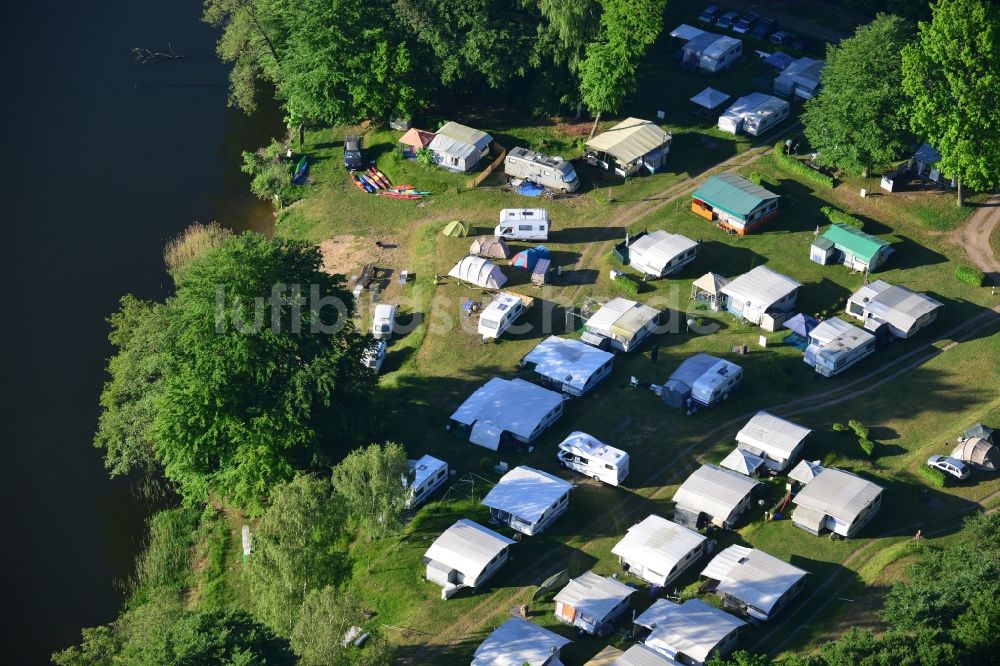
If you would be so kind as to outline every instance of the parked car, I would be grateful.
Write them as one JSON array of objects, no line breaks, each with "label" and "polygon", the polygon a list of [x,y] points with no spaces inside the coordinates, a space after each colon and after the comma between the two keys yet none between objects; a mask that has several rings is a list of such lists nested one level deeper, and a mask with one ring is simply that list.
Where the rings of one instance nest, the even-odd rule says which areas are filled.
[{"label": "parked car", "polygon": [[378,340],[375,345],[366,349],[362,355],[362,364],[366,367],[372,369],[378,374],[384,361],[386,354],[387,344],[385,340]]},{"label": "parked car", "polygon": [[716,26],[727,29],[731,28],[739,16],[738,12],[731,11],[723,14],[714,22]]},{"label": "parked car", "polygon": [[381,340],[385,340],[391,338],[396,329],[395,318],[398,310],[398,306],[393,304],[380,304],[376,306],[373,317],[372,333],[375,338]]},{"label": "parked car", "polygon": [[750,32],[751,36],[755,37],[762,40],[768,38],[777,28],[777,22],[773,19],[762,17]]},{"label": "parked car", "polygon": [[779,30],[770,35],[769,40],[773,43],[779,45],[789,45],[797,38],[794,34],[784,31]]},{"label": "parked car", "polygon": [[362,140],[360,136],[353,135],[345,137],[344,144],[344,167],[352,171],[362,168],[364,165]]},{"label": "parked car", "polygon": [[971,473],[970,467],[963,461],[950,457],[938,455],[933,455],[927,461],[927,465],[937,469],[959,480],[963,480],[969,477]]},{"label": "parked car", "polygon": [[720,8],[714,5],[710,5],[699,15],[698,20],[702,22],[711,24],[714,23],[716,18],[720,12]]},{"label": "parked car", "polygon": [[756,24],[760,17],[756,13],[749,12],[739,17],[739,18],[734,24],[732,28],[734,32],[742,34],[748,33]]}]

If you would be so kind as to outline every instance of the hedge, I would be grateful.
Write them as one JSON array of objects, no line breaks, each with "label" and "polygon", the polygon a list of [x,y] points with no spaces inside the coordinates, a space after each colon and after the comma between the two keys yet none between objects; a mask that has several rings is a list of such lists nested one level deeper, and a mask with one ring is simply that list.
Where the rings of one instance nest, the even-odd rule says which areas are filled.
[{"label": "hedge", "polygon": [[822,206],[821,211],[832,224],[841,224],[853,227],[859,230],[863,230],[863,222],[857,218],[841,211],[831,206]]},{"label": "hedge", "polygon": [[875,443],[871,440],[866,437],[859,437],[859,444],[862,450],[869,458],[873,456],[875,448]]},{"label": "hedge", "polygon": [[869,432],[868,428],[860,422],[853,419],[848,422],[848,425],[860,439],[864,439],[868,438]]},{"label": "hedge", "polygon": [[946,485],[946,477],[943,472],[935,468],[930,467],[926,465],[922,465],[919,469],[919,474],[929,483],[934,487],[941,488]]},{"label": "hedge", "polygon": [[958,281],[969,284],[976,287],[982,286],[985,279],[985,275],[983,271],[976,267],[971,265],[962,263],[957,266],[955,270],[955,276]]},{"label": "hedge", "polygon": [[785,154],[784,151],[784,141],[779,141],[775,146],[775,155],[778,162],[779,166],[805,179],[813,182],[819,185],[830,188],[834,187],[834,179],[820,172],[805,165],[794,156]]},{"label": "hedge", "polygon": [[615,280],[620,290],[626,294],[634,296],[639,294],[639,284],[637,280],[631,276],[623,274],[620,274]]}]

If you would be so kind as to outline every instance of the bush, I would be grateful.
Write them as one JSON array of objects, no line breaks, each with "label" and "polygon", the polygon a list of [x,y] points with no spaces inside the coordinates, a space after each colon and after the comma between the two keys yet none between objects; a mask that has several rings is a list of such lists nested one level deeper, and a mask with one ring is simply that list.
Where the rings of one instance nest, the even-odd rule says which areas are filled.
[{"label": "bush", "polygon": [[746,175],[747,179],[758,186],[762,186],[764,182],[764,178],[758,171],[752,171]]},{"label": "bush", "polygon": [[867,439],[869,434],[869,429],[858,421],[853,419],[848,422],[848,425],[851,429],[858,437],[860,439]]},{"label": "bush", "polygon": [[946,484],[947,478],[943,472],[935,468],[930,467],[925,464],[919,468],[919,474],[929,483],[933,486],[939,488],[943,488]]},{"label": "bush", "polygon": [[795,157],[784,153],[784,141],[779,141],[775,146],[775,155],[779,166],[792,173],[816,184],[821,186],[830,188],[834,187],[834,179],[804,164]]},{"label": "bush", "polygon": [[958,281],[977,287],[982,286],[985,280],[984,272],[976,267],[971,265],[962,263],[957,266],[955,270],[955,276]]},{"label": "bush", "polygon": [[832,424],[832,430],[836,432],[842,432],[848,429],[845,427],[842,423],[836,422]]},{"label": "bush", "polygon": [[869,458],[873,456],[875,448],[875,443],[871,440],[866,437],[859,437],[859,444],[862,450]]},{"label": "bush", "polygon": [[633,296],[638,295],[640,286],[639,282],[631,276],[627,275],[619,275],[615,281],[621,291],[626,294]]},{"label": "bush", "polygon": [[424,147],[418,150],[416,154],[416,161],[427,166],[433,166],[434,164],[433,154],[428,148]]},{"label": "bush", "polygon": [[831,223],[837,224],[841,224],[853,227],[859,230],[863,230],[863,222],[857,218],[841,211],[831,206],[822,206],[821,211]]}]

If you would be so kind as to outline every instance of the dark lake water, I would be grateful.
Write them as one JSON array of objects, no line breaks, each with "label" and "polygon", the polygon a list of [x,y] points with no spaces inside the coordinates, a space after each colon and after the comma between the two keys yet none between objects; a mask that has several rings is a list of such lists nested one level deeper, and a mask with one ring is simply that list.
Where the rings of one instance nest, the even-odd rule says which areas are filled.
[{"label": "dark lake water", "polygon": [[[226,69],[214,56],[215,30],[200,23],[201,0],[67,1],[3,3],[3,122],[4,324],[5,354],[2,480],[5,635],[0,661],[11,664],[44,663],[52,651],[79,640],[79,629],[113,620],[123,599],[116,583],[128,575],[139,547],[148,508],[132,496],[127,483],[108,480],[99,451],[91,446],[109,348],[106,319],[124,293],[160,299],[170,286],[161,258],[163,243],[195,220],[218,220],[229,227],[268,230],[271,213],[248,195],[246,178],[239,172],[239,151],[261,145],[281,130],[280,116],[272,109],[250,120],[226,107]],[[185,59],[142,66],[132,61],[132,46],[166,51],[169,42]]]}]

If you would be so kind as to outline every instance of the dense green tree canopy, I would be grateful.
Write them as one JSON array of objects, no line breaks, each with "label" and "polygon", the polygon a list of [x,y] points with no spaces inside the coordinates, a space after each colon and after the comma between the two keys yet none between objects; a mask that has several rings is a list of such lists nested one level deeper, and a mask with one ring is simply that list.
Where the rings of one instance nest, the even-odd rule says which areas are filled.
[{"label": "dense green tree canopy", "polygon": [[886,164],[900,157],[907,147],[907,129],[906,100],[901,81],[901,50],[909,38],[910,31],[907,23],[898,17],[882,14],[869,24],[861,27],[852,38],[827,48],[827,64],[822,76],[822,86],[819,96],[806,102],[802,120],[806,135],[812,147],[818,151],[820,162],[858,175],[874,166]]},{"label": "dense green tree canopy", "polygon": [[332,475],[333,484],[352,518],[370,535],[381,536],[398,527],[409,491],[402,481],[412,476],[405,450],[401,445],[391,442],[381,446],[375,444],[353,451],[334,467]]},{"label": "dense green tree canopy", "polygon": [[348,593],[342,593],[330,586],[310,591],[306,596],[291,636],[291,644],[299,659],[300,666],[379,666],[392,662],[390,650],[385,640],[377,636],[370,636],[361,651],[350,645],[345,647],[342,642],[344,636],[352,626],[363,626],[365,620],[362,608],[357,598]]},{"label": "dense green tree canopy", "polygon": [[903,87],[912,101],[910,107],[912,129],[922,139],[937,149],[943,157],[938,165],[944,174],[960,180],[958,205],[962,205],[962,185],[982,190],[996,188],[1000,182],[1000,107],[996,99],[1000,84],[1000,10],[984,0],[939,0],[932,6],[933,20],[919,23],[917,40],[905,48],[902,55]]}]

